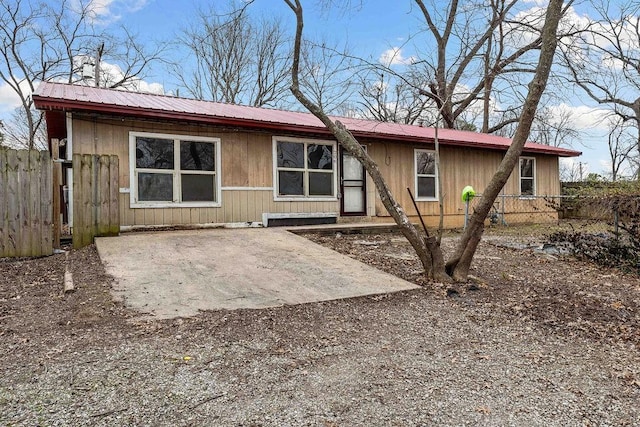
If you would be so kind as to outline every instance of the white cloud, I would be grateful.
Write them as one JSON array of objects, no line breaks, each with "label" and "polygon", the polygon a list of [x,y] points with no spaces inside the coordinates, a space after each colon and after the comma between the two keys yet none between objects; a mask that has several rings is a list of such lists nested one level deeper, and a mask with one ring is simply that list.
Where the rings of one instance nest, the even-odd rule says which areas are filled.
[{"label": "white cloud", "polygon": [[552,114],[556,112],[558,117],[570,117],[569,121],[570,121],[569,125],[578,131],[583,130],[608,130],[610,111],[603,109],[584,105],[574,106],[563,103],[562,104],[547,107]]},{"label": "white cloud", "polygon": [[[148,4],[150,0],[91,0],[88,4],[89,16],[92,21],[105,25],[115,22],[122,18],[123,14],[133,13],[138,11],[145,7]],[[80,8],[80,1],[76,0],[76,8]]]},{"label": "white cloud", "polygon": [[407,58],[403,57],[402,49],[398,47],[392,47],[392,48],[385,50],[380,56],[378,60],[383,65],[388,67],[392,65],[408,65],[413,64],[416,60],[415,56],[410,56]]},{"label": "white cloud", "polygon": [[[2,83],[0,86],[0,113],[5,113],[13,111],[21,105],[20,99],[13,89],[7,83]],[[20,85],[25,94],[30,94],[29,86],[27,82],[23,81]]]}]

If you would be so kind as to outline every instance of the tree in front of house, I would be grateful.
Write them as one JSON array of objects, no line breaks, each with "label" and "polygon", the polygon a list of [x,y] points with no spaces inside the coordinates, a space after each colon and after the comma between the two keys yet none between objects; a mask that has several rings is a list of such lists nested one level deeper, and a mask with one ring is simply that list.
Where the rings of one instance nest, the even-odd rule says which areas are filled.
[{"label": "tree in front of house", "polygon": [[[437,281],[466,281],[472,259],[484,229],[484,221],[495,199],[507,181],[518,161],[528,137],[538,104],[546,86],[552,65],[557,43],[557,31],[563,8],[563,0],[551,0],[546,10],[540,38],[540,53],[522,110],[520,120],[511,145],[496,172],[483,193],[483,197],[477,207],[455,251],[446,263],[443,252],[436,236],[428,235],[424,239],[411,223],[403,208],[398,204],[388,187],[378,167],[347,128],[338,120],[332,120],[322,108],[301,89],[300,80],[300,62],[304,23],[303,7],[300,0],[284,0],[296,17],[296,33],[293,51],[293,60],[291,72],[292,80],[291,90],[297,99],[329,129],[344,149],[361,163],[372,178],[382,202],[416,252],[421,261],[427,275]],[[416,0],[417,5],[421,6],[423,2]],[[431,19],[425,15],[428,25]]]}]

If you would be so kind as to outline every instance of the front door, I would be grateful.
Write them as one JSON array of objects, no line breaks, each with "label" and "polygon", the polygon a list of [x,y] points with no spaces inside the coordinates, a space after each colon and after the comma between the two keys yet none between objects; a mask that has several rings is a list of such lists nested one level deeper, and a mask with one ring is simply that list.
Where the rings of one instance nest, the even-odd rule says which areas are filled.
[{"label": "front door", "polygon": [[341,204],[341,214],[346,216],[351,215],[366,215],[366,184],[364,167],[360,164],[358,160],[342,149],[341,160],[341,174],[340,178]]}]

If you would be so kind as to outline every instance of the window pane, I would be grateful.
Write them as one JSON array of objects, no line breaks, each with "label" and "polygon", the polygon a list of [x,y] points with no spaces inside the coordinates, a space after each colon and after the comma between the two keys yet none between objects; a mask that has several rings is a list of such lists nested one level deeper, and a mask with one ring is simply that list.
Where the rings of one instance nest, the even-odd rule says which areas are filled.
[{"label": "window pane", "polygon": [[278,195],[304,195],[303,178],[303,172],[287,171],[278,171]]},{"label": "window pane", "polygon": [[435,177],[418,177],[418,187],[417,192],[419,198],[435,198],[436,192]]},{"label": "window pane", "polygon": [[435,175],[435,154],[427,152],[416,152],[417,160],[417,174],[422,175],[422,174],[431,175]]},{"label": "window pane", "polygon": [[534,195],[534,183],[533,179],[521,179],[521,195]]},{"label": "window pane", "polygon": [[329,145],[309,144],[307,149],[308,155],[308,168],[313,169],[317,169],[332,170],[332,151],[333,147]]},{"label": "window pane", "polygon": [[180,168],[183,170],[190,170],[213,171],[215,170],[214,144],[206,142],[186,141],[180,141]]},{"label": "window pane", "polygon": [[140,168],[163,169],[174,169],[174,141],[166,139],[141,137],[136,137],[136,167]]},{"label": "window pane", "polygon": [[173,174],[168,174],[142,173],[138,173],[138,201],[173,201]]},{"label": "window pane", "polygon": [[295,168],[304,168],[304,144],[291,142],[277,142],[277,153],[278,167]]},{"label": "window pane", "polygon": [[333,196],[333,173],[309,172],[309,196]]},{"label": "window pane", "polygon": [[214,188],[214,175],[203,175],[181,174],[181,182],[182,200],[183,202],[204,201],[215,201]]},{"label": "window pane", "polygon": [[520,159],[520,176],[522,177],[526,177],[533,178],[534,176],[533,166],[534,164],[534,159]]}]

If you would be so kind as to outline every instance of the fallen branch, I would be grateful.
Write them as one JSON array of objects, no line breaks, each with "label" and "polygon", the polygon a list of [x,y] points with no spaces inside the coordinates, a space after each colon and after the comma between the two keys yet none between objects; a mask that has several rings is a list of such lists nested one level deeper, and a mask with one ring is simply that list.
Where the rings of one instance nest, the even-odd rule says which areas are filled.
[{"label": "fallen branch", "polygon": [[225,395],[223,394],[218,394],[205,399],[194,405],[189,408],[190,409],[192,410],[204,404],[222,397]]},{"label": "fallen branch", "polygon": [[128,407],[123,407],[125,408],[116,409],[103,412],[95,414],[90,415],[91,418],[97,418],[106,416],[114,414],[114,413],[123,412],[129,409]]},{"label": "fallen branch", "polygon": [[75,291],[75,287],[73,281],[72,273],[69,271],[68,264],[68,256],[69,252],[66,252],[65,257],[65,269],[63,286],[63,290],[65,294]]}]

